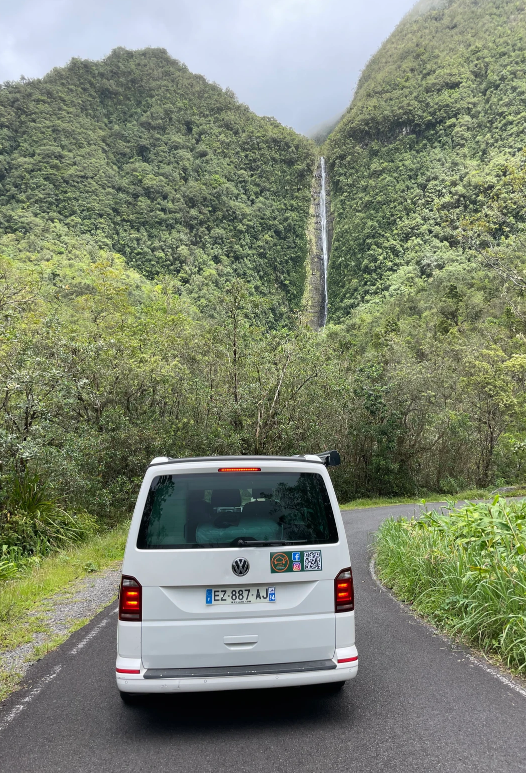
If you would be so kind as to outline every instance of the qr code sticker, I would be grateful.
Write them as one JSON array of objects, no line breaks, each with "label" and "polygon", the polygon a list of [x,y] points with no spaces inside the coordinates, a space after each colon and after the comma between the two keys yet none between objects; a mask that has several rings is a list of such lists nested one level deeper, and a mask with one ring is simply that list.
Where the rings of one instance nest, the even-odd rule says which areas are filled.
[{"label": "qr code sticker", "polygon": [[304,551],[304,571],[315,570],[322,570],[322,558],[321,551],[318,550],[314,551]]}]

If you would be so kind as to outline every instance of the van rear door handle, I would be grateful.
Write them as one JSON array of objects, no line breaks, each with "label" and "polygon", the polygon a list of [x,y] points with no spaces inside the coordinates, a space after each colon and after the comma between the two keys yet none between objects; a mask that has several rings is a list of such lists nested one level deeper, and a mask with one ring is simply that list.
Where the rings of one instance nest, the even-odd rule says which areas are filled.
[{"label": "van rear door handle", "polygon": [[254,646],[258,641],[258,635],[246,635],[242,636],[225,636],[223,640],[225,645],[231,647]]}]

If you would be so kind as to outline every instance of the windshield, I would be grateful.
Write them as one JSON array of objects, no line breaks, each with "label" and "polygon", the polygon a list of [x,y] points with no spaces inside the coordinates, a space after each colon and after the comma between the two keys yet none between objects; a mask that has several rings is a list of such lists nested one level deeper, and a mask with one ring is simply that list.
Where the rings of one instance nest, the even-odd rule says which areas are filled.
[{"label": "windshield", "polygon": [[321,475],[317,473],[283,472],[214,473],[189,473],[158,476],[152,482],[143,513],[137,544],[138,549],[230,547],[251,542],[277,544],[286,543],[333,543],[338,541],[337,529],[325,484]]}]

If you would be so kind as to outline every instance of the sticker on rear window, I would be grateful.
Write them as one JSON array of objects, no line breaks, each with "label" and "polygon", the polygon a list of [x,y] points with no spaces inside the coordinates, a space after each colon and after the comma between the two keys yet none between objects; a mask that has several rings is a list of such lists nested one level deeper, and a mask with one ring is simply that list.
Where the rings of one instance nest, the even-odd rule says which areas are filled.
[{"label": "sticker on rear window", "polygon": [[312,550],[310,551],[302,551],[270,553],[270,563],[271,573],[297,572],[306,571],[322,571],[322,550]]}]

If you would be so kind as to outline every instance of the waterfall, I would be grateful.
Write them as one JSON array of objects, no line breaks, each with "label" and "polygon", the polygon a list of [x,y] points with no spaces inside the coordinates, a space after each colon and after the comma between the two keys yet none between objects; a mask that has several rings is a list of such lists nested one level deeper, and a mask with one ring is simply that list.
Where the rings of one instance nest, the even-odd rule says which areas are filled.
[{"label": "waterfall", "polygon": [[321,156],[321,185],[319,207],[320,211],[321,229],[322,255],[323,264],[322,268],[323,300],[323,306],[321,316],[321,327],[325,327],[328,311],[328,294],[327,285],[328,263],[327,217],[326,198],[326,181],[325,158]]}]

